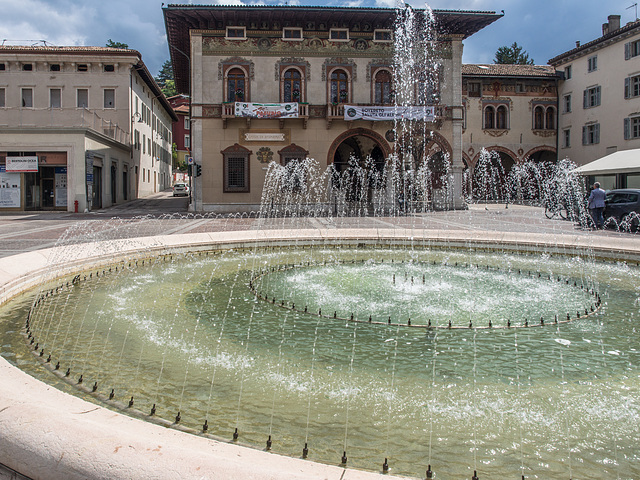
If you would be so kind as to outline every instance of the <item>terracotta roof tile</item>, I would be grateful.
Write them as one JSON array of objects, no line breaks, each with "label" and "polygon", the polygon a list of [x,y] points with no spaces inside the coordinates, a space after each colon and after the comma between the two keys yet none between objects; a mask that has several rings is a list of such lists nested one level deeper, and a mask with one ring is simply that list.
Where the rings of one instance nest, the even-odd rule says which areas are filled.
[{"label": "terracotta roof tile", "polygon": [[37,46],[15,45],[0,45],[0,52],[5,53],[50,53],[89,54],[119,54],[117,55],[127,54],[141,57],[141,54],[137,50],[117,48],[93,46]]},{"label": "terracotta roof tile", "polygon": [[487,76],[491,77],[498,76],[525,77],[553,77],[557,74],[554,67],[549,65],[526,65],[504,64],[488,64],[484,65],[470,64],[462,64],[462,75],[475,76]]}]

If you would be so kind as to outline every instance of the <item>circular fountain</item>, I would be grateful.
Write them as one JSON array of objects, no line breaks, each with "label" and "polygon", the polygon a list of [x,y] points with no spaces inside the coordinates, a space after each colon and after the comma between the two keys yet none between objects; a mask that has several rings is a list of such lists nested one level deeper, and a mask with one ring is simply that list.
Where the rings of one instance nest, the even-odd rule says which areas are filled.
[{"label": "circular fountain", "polygon": [[[597,261],[612,252],[591,239],[579,237],[429,230],[415,226],[410,229],[265,230],[170,237],[151,237],[88,244],[79,255],[78,246],[57,248],[54,265],[44,262],[33,273],[33,281],[47,280],[38,291],[9,305],[3,321],[2,352],[28,373],[84,398],[202,440],[251,446],[255,449],[320,462],[320,467],[345,462],[351,474],[380,470],[384,462],[391,473],[423,478],[428,465],[443,478],[468,478],[474,470],[489,478],[521,475],[534,479],[571,473],[577,477],[631,475],[636,467],[638,374],[640,357],[633,341],[638,298],[636,266]],[[247,462],[263,473],[270,471],[259,459]],[[612,259],[638,258],[632,249]]]}]

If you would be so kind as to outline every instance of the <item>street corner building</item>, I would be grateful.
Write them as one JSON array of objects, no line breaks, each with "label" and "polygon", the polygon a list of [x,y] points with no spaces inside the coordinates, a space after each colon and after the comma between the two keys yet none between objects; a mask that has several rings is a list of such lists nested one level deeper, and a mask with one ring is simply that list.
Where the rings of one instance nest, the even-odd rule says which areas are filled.
[{"label": "street corner building", "polygon": [[178,119],[136,50],[101,47],[4,46],[0,47],[0,211],[48,210],[85,211],[98,209],[125,202],[163,190],[171,185],[171,124]]},{"label": "street corner building", "polygon": [[[402,155],[400,143],[416,140],[416,135],[398,135],[398,97],[404,94],[405,115],[418,115],[422,126],[421,145],[413,147],[428,155],[436,171],[444,158],[448,159],[454,184],[452,196],[444,200],[449,208],[463,208],[463,150],[462,41],[503,16],[492,12],[434,10],[432,14],[435,36],[433,42],[437,60],[424,75],[431,77],[428,95],[421,95],[419,78],[412,87],[414,100],[407,100],[407,92],[400,92],[395,41],[398,11],[393,9],[280,6],[234,6],[170,5],[163,8],[171,58],[178,92],[191,95],[190,151],[202,175],[194,177],[195,211],[243,212],[259,210],[268,165],[273,162],[284,166],[295,160],[313,158],[321,168],[333,167],[338,173],[348,168],[350,158],[369,159],[370,164],[379,166],[391,155]],[[439,186],[434,184],[435,198]]]}]

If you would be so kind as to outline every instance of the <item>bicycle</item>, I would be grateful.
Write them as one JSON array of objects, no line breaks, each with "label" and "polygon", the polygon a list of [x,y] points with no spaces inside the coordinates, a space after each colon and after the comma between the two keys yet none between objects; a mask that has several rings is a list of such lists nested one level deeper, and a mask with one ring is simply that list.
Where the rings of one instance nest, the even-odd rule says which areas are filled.
[{"label": "bicycle", "polygon": [[545,205],[545,215],[548,219],[552,219],[556,216],[558,216],[565,221],[569,216],[567,206],[563,204],[555,203],[556,204],[548,205],[550,204]]}]

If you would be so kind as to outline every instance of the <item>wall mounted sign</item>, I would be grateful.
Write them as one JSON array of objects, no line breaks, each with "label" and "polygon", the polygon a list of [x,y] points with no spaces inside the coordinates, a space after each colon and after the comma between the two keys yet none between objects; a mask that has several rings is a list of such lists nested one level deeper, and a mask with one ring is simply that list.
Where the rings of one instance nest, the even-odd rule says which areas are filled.
[{"label": "wall mounted sign", "polygon": [[14,157],[6,156],[6,172],[11,172],[15,173],[24,172],[38,172],[38,156],[32,156]]}]

